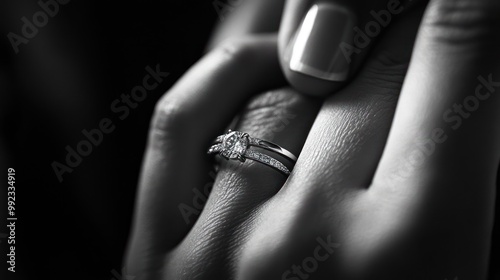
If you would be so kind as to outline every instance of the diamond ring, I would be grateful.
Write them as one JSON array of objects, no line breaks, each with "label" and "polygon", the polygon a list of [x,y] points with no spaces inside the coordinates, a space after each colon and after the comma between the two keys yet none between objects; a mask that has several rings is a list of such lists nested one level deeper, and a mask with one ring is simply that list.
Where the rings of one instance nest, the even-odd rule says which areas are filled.
[{"label": "diamond ring", "polygon": [[226,159],[245,161],[247,158],[261,163],[271,167],[287,175],[290,175],[290,169],[280,161],[266,154],[265,154],[249,148],[251,147],[255,147],[267,150],[277,154],[294,164],[297,159],[291,152],[274,143],[249,136],[249,134],[237,131],[233,131],[229,130],[226,134],[218,136],[209,150],[207,154],[219,154]]}]

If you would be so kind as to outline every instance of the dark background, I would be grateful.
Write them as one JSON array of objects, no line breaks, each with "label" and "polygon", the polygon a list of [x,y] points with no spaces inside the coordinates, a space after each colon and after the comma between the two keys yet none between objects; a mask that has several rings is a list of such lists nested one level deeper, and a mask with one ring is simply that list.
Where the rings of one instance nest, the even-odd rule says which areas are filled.
[{"label": "dark background", "polygon": [[[72,0],[58,11],[28,44],[19,46],[19,54],[15,53],[7,37],[9,31],[21,35],[22,17],[32,18],[34,13],[41,10],[36,1],[4,0],[0,5],[2,38],[0,48],[0,129],[1,133],[0,164],[2,172],[8,167],[16,168],[17,225],[16,230],[16,274],[7,273],[5,266],[6,239],[0,240],[1,254],[1,279],[120,279],[122,257],[128,236],[137,182],[150,119],[155,103],[162,95],[202,54],[215,23],[221,22],[212,1],[94,1]],[[63,182],[59,182],[51,166],[54,161],[64,163],[68,145],[75,149],[78,142],[86,139],[81,130],[98,128],[99,120],[109,117],[116,126],[115,131],[104,136],[103,142],[71,172],[63,174]],[[111,103],[123,93],[128,94],[134,86],[141,85],[148,65],[154,69],[157,64],[170,75],[122,121],[110,108]],[[1,199],[6,202],[6,192],[2,190]],[[2,225],[6,214],[2,205]],[[1,233],[8,231],[2,226]]]},{"label": "dark background", "polygon": [[[16,274],[8,273],[5,268],[6,239],[0,239],[2,279],[73,279],[133,280],[121,275],[122,259],[132,216],[135,192],[150,118],[157,100],[203,53],[214,26],[222,20],[212,0],[198,1],[94,1],[72,0],[61,8],[26,46],[21,44],[19,54],[15,53],[6,35],[10,32],[21,34],[22,17],[32,18],[33,14],[41,9],[35,0],[3,0],[0,4],[0,30],[3,36],[0,42],[0,167],[3,173],[9,166],[16,169],[16,211],[18,219],[16,229]],[[62,183],[57,178],[51,165],[55,161],[65,163],[66,145],[75,149],[79,142],[86,139],[81,130],[97,129],[102,118],[110,118],[116,127],[112,133],[104,135],[102,143],[93,149],[71,173],[64,173]],[[157,64],[170,75],[122,121],[109,107],[122,93],[129,94],[133,87],[141,84],[148,65],[155,69]],[[498,264],[499,243],[495,241],[492,269]],[[6,202],[6,192],[1,191],[0,198]],[[0,218],[5,221],[6,213],[3,207]],[[499,241],[499,227],[497,222],[495,235]],[[2,227],[0,234],[7,231]]]}]

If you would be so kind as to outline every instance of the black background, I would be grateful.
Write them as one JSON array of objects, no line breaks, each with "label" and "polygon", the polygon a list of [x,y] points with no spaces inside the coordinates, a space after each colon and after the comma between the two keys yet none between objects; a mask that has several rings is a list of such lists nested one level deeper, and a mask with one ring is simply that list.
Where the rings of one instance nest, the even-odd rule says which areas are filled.
[{"label": "black background", "polygon": [[[11,166],[16,169],[17,226],[16,231],[16,274],[8,273],[5,267],[6,240],[2,239],[1,247],[2,279],[118,279],[113,272],[121,273],[121,262],[129,231],[136,187],[150,119],[155,103],[170,86],[202,55],[213,27],[220,19],[212,1],[95,1],[72,0],[61,8],[28,44],[19,46],[19,54],[15,53],[6,36],[10,31],[21,35],[22,17],[32,18],[35,12],[41,10],[36,1],[8,0],[0,4],[2,19],[1,63],[0,67],[1,121],[0,126],[5,149],[0,150],[2,171]],[[54,161],[65,163],[66,146],[76,147],[78,142],[86,139],[80,131],[98,128],[99,120],[110,117],[116,126],[115,131],[104,136],[104,141],[71,172],[63,174],[63,183],[59,182],[51,166]],[[134,86],[142,84],[146,65],[154,68],[159,63],[161,70],[171,74],[122,121],[110,108],[111,103],[123,93],[128,94]],[[2,222],[6,214],[2,208]],[[6,192],[2,191],[3,202]]]}]

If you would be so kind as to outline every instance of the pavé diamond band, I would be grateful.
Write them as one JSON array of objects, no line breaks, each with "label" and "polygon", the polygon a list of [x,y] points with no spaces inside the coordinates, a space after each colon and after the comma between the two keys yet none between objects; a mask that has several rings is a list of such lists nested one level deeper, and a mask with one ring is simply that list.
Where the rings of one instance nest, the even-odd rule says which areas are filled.
[{"label": "pav\u00e9 diamond band", "polygon": [[258,147],[278,154],[287,159],[294,164],[297,159],[292,153],[276,144],[271,142],[252,137],[247,134],[242,132],[229,130],[226,134],[217,137],[213,145],[209,149],[208,154],[218,154],[227,159],[239,160],[243,162],[247,159],[251,159],[271,167],[287,175],[291,174],[289,168],[280,161],[266,154],[250,149],[251,146]]}]

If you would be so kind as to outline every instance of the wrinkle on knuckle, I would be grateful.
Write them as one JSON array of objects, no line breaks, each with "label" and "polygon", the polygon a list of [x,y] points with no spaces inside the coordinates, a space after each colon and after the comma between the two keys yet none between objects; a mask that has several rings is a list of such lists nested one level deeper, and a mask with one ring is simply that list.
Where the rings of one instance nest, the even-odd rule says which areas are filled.
[{"label": "wrinkle on knuckle", "polygon": [[272,137],[275,135],[264,135],[270,133],[276,133],[282,131],[289,122],[286,117],[289,114],[287,109],[282,108],[260,108],[260,109],[251,111],[246,113],[244,119],[245,123],[244,126],[246,131],[249,131],[260,137]]},{"label": "wrinkle on knuckle", "polygon": [[261,135],[264,133],[277,133],[282,131],[296,116],[295,108],[300,104],[300,98],[295,94],[291,94],[281,91],[271,91],[259,96],[251,101],[242,115],[241,125],[245,130],[259,135],[259,137],[272,137],[275,135]]},{"label": "wrinkle on knuckle", "polygon": [[299,95],[290,91],[279,90],[277,91],[270,91],[255,98],[250,102],[248,106],[248,110],[253,110],[261,108],[287,107],[294,103],[298,102]]},{"label": "wrinkle on knuckle", "polygon": [[446,1],[442,0],[440,1],[434,1],[429,8],[426,18],[423,22],[424,37],[429,37],[438,43],[442,43],[459,48],[459,50],[467,49],[471,47],[476,47],[488,44],[492,40],[491,36],[500,32],[500,2],[491,0],[468,0]]},{"label": "wrinkle on knuckle", "polygon": [[398,95],[401,89],[408,69],[409,63],[408,61],[399,61],[394,58],[392,54],[384,52],[380,52],[367,66],[360,77],[361,84],[368,85],[381,90],[392,96]]}]

